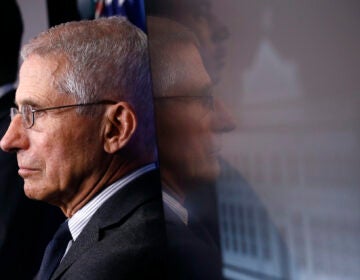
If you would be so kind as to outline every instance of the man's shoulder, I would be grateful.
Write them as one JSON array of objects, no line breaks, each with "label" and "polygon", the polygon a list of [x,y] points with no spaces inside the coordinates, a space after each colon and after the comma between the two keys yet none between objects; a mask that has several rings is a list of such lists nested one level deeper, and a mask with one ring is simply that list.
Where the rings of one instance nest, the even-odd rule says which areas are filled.
[{"label": "man's shoulder", "polygon": [[158,179],[158,171],[154,170],[142,175],[116,192],[110,199],[105,202],[88,223],[63,260],[62,265],[69,263],[68,268],[63,271],[68,279],[77,279],[76,275],[87,275],[86,279],[106,279],[113,279],[117,277],[127,277],[145,273],[157,277],[163,273],[164,268],[163,264],[166,241],[160,186]]},{"label": "man's shoulder", "polygon": [[[164,230],[164,219],[162,202],[161,197],[161,190],[160,179],[158,170],[153,170],[143,174],[130,182],[120,189],[102,205],[94,215],[89,222],[89,226],[85,227],[84,232],[87,228],[95,227],[99,229],[103,232],[103,238],[108,238],[107,232],[118,231],[124,234],[130,234],[134,237],[143,235],[150,230]],[[117,239],[120,235],[109,235],[113,238]],[[150,239],[151,237],[146,238]]]},{"label": "man's shoulder", "polygon": [[[135,214],[145,208],[151,212],[158,212],[163,216],[162,210],[161,188],[159,171],[156,169],[145,173],[128,183],[120,189],[102,205],[94,215],[93,220],[105,227],[107,223],[117,223],[117,220],[132,218],[132,214]],[[147,216],[142,217],[146,218]]]},{"label": "man's shoulder", "polygon": [[199,231],[200,224],[195,224],[193,223],[186,225],[168,204],[164,203],[164,209],[167,238],[167,259],[166,257],[167,267],[168,279],[221,279],[221,254],[218,248],[214,244],[213,240],[209,240],[208,235],[203,231]]}]

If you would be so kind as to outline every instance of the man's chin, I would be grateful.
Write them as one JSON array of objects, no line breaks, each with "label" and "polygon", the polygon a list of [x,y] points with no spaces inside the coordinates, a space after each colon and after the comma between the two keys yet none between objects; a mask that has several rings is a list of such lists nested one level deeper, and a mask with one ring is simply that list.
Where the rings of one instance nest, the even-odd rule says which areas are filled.
[{"label": "man's chin", "polygon": [[46,196],[43,191],[42,191],[37,187],[34,186],[34,184],[27,183],[25,179],[24,188],[24,192],[25,194],[29,199],[43,201],[47,201]]},{"label": "man's chin", "polygon": [[26,186],[26,183],[24,186],[24,192],[26,196],[30,199],[37,200],[39,200],[38,197],[34,191],[31,187]]},{"label": "man's chin", "polygon": [[215,184],[220,175],[220,167],[218,163],[219,162],[214,162],[210,165],[204,165],[202,169],[201,168],[197,170],[197,171],[193,176],[193,182],[199,185]]}]

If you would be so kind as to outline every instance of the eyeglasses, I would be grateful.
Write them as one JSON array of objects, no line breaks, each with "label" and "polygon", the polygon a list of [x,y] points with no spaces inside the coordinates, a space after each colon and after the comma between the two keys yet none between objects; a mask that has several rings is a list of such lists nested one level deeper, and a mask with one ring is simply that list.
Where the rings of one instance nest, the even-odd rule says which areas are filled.
[{"label": "eyeglasses", "polygon": [[214,97],[213,95],[183,95],[179,96],[162,96],[156,97],[153,99],[157,101],[174,100],[196,100],[200,101],[203,105],[205,107],[211,110],[214,110],[215,106],[215,102]]},{"label": "eyeglasses", "polygon": [[25,104],[21,106],[20,111],[19,109],[14,107],[10,108],[10,112],[11,120],[13,120],[17,114],[21,114],[22,118],[22,122],[25,128],[29,129],[30,128],[34,125],[35,121],[35,113],[37,112],[41,112],[51,110],[66,108],[79,107],[86,106],[101,105],[114,104],[118,103],[114,101],[104,100],[103,101],[88,103],[83,103],[67,105],[51,107],[44,108],[38,109],[33,109],[31,105]]}]

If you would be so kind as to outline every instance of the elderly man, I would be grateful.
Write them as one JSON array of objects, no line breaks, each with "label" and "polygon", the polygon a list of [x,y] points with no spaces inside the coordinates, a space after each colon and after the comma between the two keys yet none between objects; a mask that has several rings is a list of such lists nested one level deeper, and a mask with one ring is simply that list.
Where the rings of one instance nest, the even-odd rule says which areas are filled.
[{"label": "elderly man", "polygon": [[[16,152],[20,175],[24,180],[24,191],[29,198],[44,201],[59,207],[68,219],[60,228],[46,250],[37,279],[146,279],[158,279],[162,277],[162,256],[165,238],[159,177],[156,164],[152,103],[146,43],[146,37],[143,32],[122,18],[113,17],[91,21],[72,22],[55,27],[41,34],[24,47],[22,51],[23,63],[20,70],[19,85],[16,94],[16,107],[11,110],[12,121],[1,142],[1,147],[5,152]],[[65,252],[57,256],[53,254],[60,251],[57,245]]]},{"label": "elderly man", "polygon": [[215,182],[220,172],[218,135],[233,129],[235,124],[221,101],[213,96],[213,82],[205,67],[198,48],[198,41],[194,34],[183,26],[167,18],[148,17],[149,44],[155,101],[161,175],[163,186],[163,196],[168,238],[168,258],[170,279],[221,279],[221,254],[217,242],[204,225],[188,207],[186,202],[190,194],[198,188],[211,183]]}]

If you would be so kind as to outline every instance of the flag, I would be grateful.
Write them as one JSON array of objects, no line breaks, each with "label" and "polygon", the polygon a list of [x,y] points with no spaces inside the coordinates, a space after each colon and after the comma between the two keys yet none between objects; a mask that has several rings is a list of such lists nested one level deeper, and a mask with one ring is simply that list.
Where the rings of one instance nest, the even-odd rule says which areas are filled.
[{"label": "flag", "polygon": [[95,18],[102,17],[108,17],[117,15],[126,17],[127,19],[139,28],[146,32],[145,9],[143,0],[99,0],[96,5],[95,12]]}]

